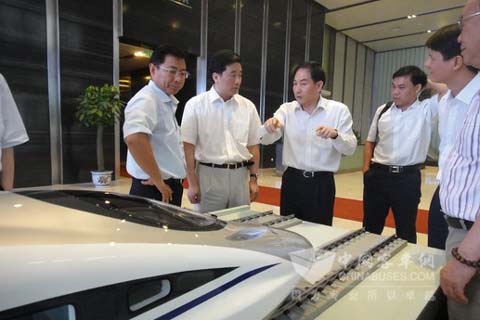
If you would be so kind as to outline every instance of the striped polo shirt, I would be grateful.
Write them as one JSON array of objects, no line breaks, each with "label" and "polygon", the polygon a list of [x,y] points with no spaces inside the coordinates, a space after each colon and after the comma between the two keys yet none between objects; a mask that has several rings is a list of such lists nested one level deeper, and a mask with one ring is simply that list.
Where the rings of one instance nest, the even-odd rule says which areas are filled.
[{"label": "striped polo shirt", "polygon": [[442,209],[447,215],[471,221],[475,221],[479,217],[480,205],[480,90],[474,96],[470,102],[466,117],[455,144],[443,170],[440,192],[440,200]]}]

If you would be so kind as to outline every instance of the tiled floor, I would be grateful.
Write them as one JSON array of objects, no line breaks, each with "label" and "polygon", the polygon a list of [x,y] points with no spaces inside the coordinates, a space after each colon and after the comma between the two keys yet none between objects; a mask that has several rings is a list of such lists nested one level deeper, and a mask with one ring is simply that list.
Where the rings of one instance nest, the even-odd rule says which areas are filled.
[{"label": "tiled floor", "polygon": [[[362,200],[363,184],[362,173],[359,171],[346,173],[339,173],[335,175],[336,185],[336,193],[337,197],[359,200]],[[432,196],[437,186],[435,178],[437,171],[437,167],[426,167],[422,172],[422,197],[419,209],[428,210]],[[126,178],[121,178],[107,187],[95,187],[89,183],[73,185],[66,185],[47,187],[50,188],[77,188],[86,189],[107,190],[122,193],[128,193],[130,186],[130,179]],[[259,185],[264,186],[280,188],[281,182],[281,178],[275,174],[274,169],[261,170],[259,177]],[[356,229],[361,228],[361,222],[337,218],[334,218],[334,226],[346,229]],[[256,202],[255,202],[251,204],[252,209],[260,211],[272,210],[276,213],[280,212],[278,207]],[[427,237],[425,234],[417,233],[418,245],[427,245]],[[189,208],[193,208],[188,200],[185,192],[183,197],[182,206]],[[386,227],[383,234],[388,235],[394,234],[394,229]]]}]

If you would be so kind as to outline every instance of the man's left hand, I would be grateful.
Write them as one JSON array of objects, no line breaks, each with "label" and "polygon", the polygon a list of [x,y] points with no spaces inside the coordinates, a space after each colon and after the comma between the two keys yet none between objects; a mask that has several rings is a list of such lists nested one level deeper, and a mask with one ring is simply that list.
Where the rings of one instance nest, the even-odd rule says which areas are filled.
[{"label": "man's left hand", "polygon": [[251,202],[255,201],[259,194],[259,189],[258,185],[256,181],[251,181],[249,182],[250,196],[250,200]]},{"label": "man's left hand", "polygon": [[468,299],[465,295],[465,288],[468,283],[473,277],[477,272],[474,268],[468,266],[461,263],[452,257],[442,269],[440,273],[440,284],[443,291],[446,296],[450,299],[460,304],[468,304]]},{"label": "man's left hand", "polygon": [[326,126],[321,126],[316,129],[316,134],[322,138],[326,139],[329,138],[336,138],[338,135],[337,130],[334,129]]}]

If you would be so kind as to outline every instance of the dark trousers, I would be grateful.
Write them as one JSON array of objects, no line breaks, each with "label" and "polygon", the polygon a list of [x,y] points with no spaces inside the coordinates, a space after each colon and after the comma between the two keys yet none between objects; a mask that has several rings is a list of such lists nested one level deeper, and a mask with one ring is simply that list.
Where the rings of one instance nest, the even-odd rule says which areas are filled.
[{"label": "dark trousers", "polygon": [[440,185],[436,190],[432,198],[429,210],[428,221],[428,246],[444,250],[446,241],[448,234],[448,226],[441,211],[440,201],[439,197],[439,193]]},{"label": "dark trousers", "polygon": [[[132,178],[132,183],[131,188],[129,194],[132,195],[145,197],[162,201],[162,195],[160,191],[155,186],[145,185],[142,184],[140,179]],[[171,188],[173,192],[172,196],[173,200],[170,203],[177,206],[181,206],[181,204],[183,193],[183,187],[181,183],[181,179],[168,179],[163,181]]]},{"label": "dark trousers", "polygon": [[332,225],[335,194],[336,191],[333,173],[329,172],[322,173],[317,176],[309,178],[305,177],[298,171],[291,168],[287,168],[282,177],[280,212],[281,215],[288,215],[293,214],[301,220],[328,225]]},{"label": "dark trousers", "polygon": [[385,172],[376,168],[370,168],[364,175],[363,207],[364,211],[363,224],[366,230],[373,233],[378,234],[382,233],[390,207],[393,212],[396,228],[396,232],[397,236],[412,243],[416,243],[416,220],[418,207],[421,195],[421,179],[420,170],[413,172],[397,174]]}]

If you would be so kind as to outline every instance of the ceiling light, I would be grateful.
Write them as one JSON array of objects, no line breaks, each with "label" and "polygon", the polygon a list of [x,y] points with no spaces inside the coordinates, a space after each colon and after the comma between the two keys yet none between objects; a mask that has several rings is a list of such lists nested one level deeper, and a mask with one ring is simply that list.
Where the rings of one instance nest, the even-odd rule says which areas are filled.
[{"label": "ceiling light", "polygon": [[433,31],[431,30],[427,30],[427,33],[431,33]]},{"label": "ceiling light", "polygon": [[407,18],[409,19],[413,19],[417,17],[415,14],[411,14],[413,15],[408,15]]},{"label": "ceiling light", "polygon": [[148,57],[148,55],[143,51],[136,51],[134,54],[134,56],[139,57]]}]

